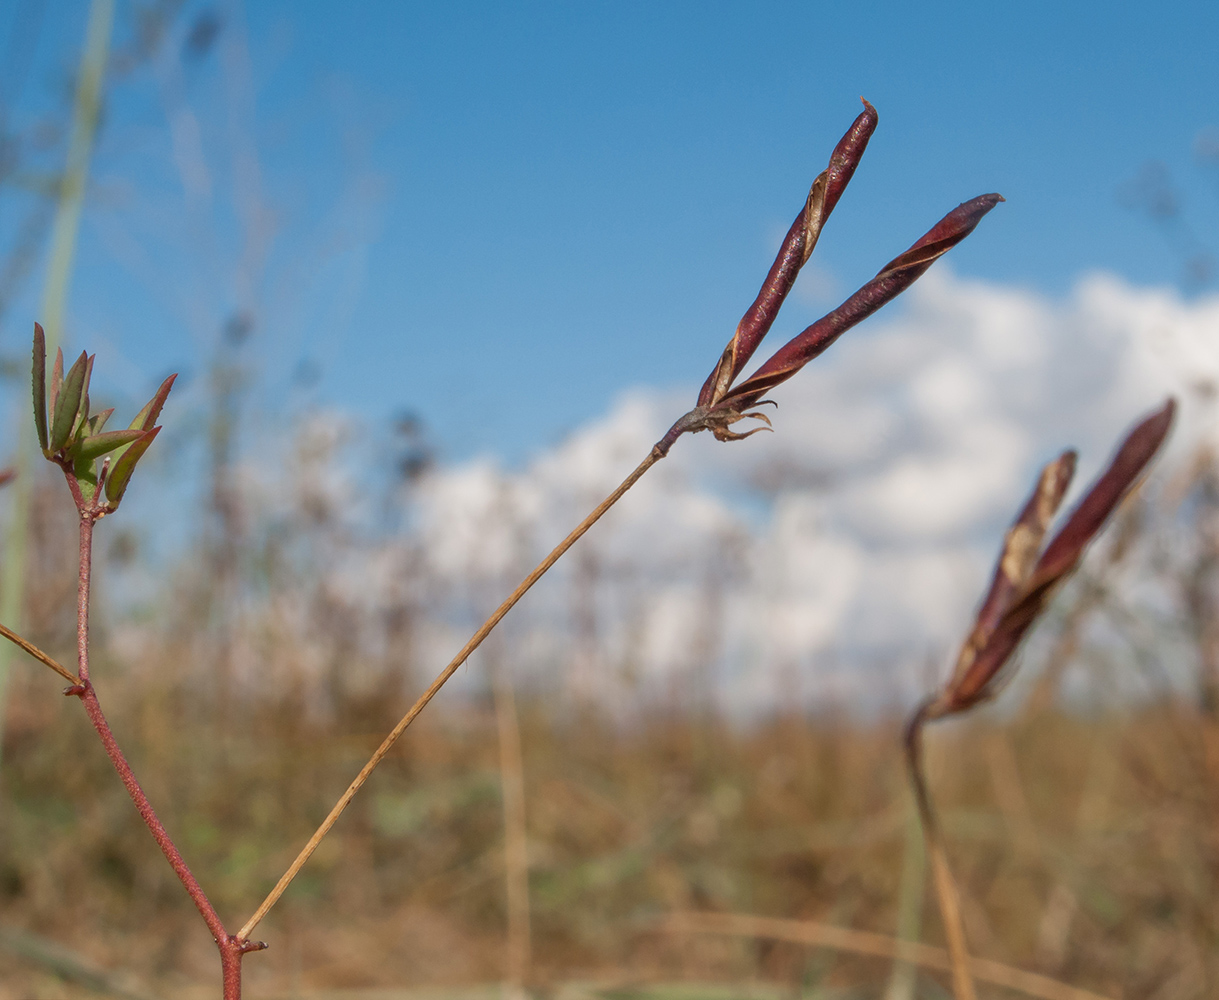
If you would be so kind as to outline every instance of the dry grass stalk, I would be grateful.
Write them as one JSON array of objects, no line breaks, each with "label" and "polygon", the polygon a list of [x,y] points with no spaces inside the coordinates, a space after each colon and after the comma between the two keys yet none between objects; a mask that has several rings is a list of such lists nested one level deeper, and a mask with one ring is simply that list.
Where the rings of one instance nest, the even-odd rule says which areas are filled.
[{"label": "dry grass stalk", "polygon": [[1099,477],[1043,552],[1042,543],[1068,488],[1075,469],[1075,453],[1067,450],[1043,469],[1033,493],[1007,533],[990,588],[982,602],[974,626],[963,645],[950,680],[941,691],[921,704],[907,724],[905,745],[908,766],[931,859],[940,911],[951,956],[955,1000],[974,1000],[975,995],[958,891],[949,866],[940,828],[924,771],[923,730],[927,722],[967,711],[998,693],[1002,674],[1027,631],[1042,612],[1052,594],[1077,567],[1085,549],[1133,487],[1166,438],[1174,416],[1175,404],[1170,398],[1162,408],[1140,422],[1123,441],[1105,472]]},{"label": "dry grass stalk", "polygon": [[514,994],[522,995],[529,979],[531,958],[529,867],[524,771],[519,721],[512,679],[506,667],[498,657],[493,657],[490,662],[500,763],[502,801],[504,817],[504,851],[507,927],[505,981]]},{"label": "dry grass stalk", "polygon": [[[736,937],[764,938],[839,950],[845,952],[907,962],[938,971],[955,971],[955,961],[947,950],[880,934],[814,922],[737,914],[690,912],[672,914],[659,926],[662,931],[674,934],[694,934]],[[1101,995],[1066,984],[1051,978],[986,959],[971,957],[969,961],[970,973],[979,980],[1044,1000],[1109,1000]]]},{"label": "dry grass stalk", "polygon": [[22,649],[32,657],[52,669],[71,684],[77,686],[81,684],[81,679],[76,675],[72,673],[47,654],[5,626],[0,623],[0,635],[7,639]]},{"label": "dry grass stalk", "polygon": [[0,951],[6,951],[24,958],[53,973],[64,982],[77,984],[91,992],[126,1000],[155,1000],[154,996],[126,978],[100,967],[75,951],[40,936],[8,928],[0,928]]},{"label": "dry grass stalk", "polygon": [[[903,856],[898,901],[897,932],[899,941],[917,943],[921,935],[921,923],[926,877],[926,859],[917,809],[912,807],[908,811],[903,842]],[[915,964],[899,958],[895,962],[885,994],[885,1000],[915,1000],[917,971]]]},{"label": "dry grass stalk", "polygon": [[[899,936],[897,885],[902,866],[904,763],[892,750],[901,728],[890,720],[811,717],[796,706],[744,728],[649,696],[637,701],[638,721],[625,728],[597,707],[574,713],[559,688],[521,686],[517,698],[529,786],[534,987],[578,981],[773,983],[764,993],[793,992],[813,965],[824,969],[831,952],[780,942],[639,935],[638,915],[694,909],[808,919]],[[972,748],[1008,727],[990,711],[933,736],[927,752],[953,766],[951,802],[931,772],[951,861],[991,922],[995,946],[976,936],[967,910],[966,927],[976,954],[1110,996],[1152,996],[1160,974],[1214,934],[1214,924],[1179,918],[1210,897],[1214,822],[1195,802],[1199,776],[1164,730],[1164,705],[1145,705],[1089,714],[1053,712],[1018,731],[1017,755],[1047,852],[1043,868],[1012,858],[1007,827],[990,791],[988,760]],[[496,721],[489,700],[433,704],[378,773],[366,811],[334,829],[328,855],[267,928],[273,947],[255,964],[258,997],[348,988],[473,987],[494,994],[503,978],[503,842]],[[215,996],[204,939],[143,828],[92,743],[89,726],[62,725],[61,682],[43,666],[19,670],[6,750],[6,802],[0,834],[1,922],[82,947],[107,968],[129,970],[153,994]],[[382,710],[355,692],[337,692],[332,714],[300,722],[273,689],[256,691],[228,754],[243,765],[225,774],[210,743],[219,701],[190,696],[206,665],[189,668],[189,649],[207,650],[207,636],[185,630],[102,675],[116,733],[133,744],[133,765],[174,837],[193,826],[224,832],[219,840],[181,845],[203,880],[221,913],[243,916],[250,885],[279,876],[267,847],[235,859],[227,841],[258,846],[303,839],[330,806],[327,789],[345,784],[351,756]],[[1055,879],[1070,885],[1080,899],[1060,967],[1042,963],[1035,932]],[[838,953],[827,985],[882,995],[890,960]],[[34,963],[0,953],[0,997],[43,995]],[[689,817],[728,804],[725,787],[740,791],[739,808],[718,815],[716,838],[708,844]],[[264,665],[277,676],[322,632],[284,640]],[[951,988],[946,975],[919,968],[919,996],[936,992],[928,973]],[[937,915],[926,913],[924,942],[942,946]],[[1111,667],[1115,685],[1137,676],[1120,654]],[[1142,783],[1145,748],[1164,787]],[[44,649],[65,648],[63,629],[37,643]],[[47,811],[47,803],[66,803],[74,820]],[[979,997],[1005,993],[978,980]]]},{"label": "dry grass stalk", "polygon": [[[70,138],[63,173],[54,178],[55,211],[41,303],[43,319],[49,329],[52,345],[60,339],[67,301],[94,141],[104,103],[107,69],[114,18],[114,0],[91,0],[84,44],[78,69],[72,109]],[[0,575],[0,618],[19,629],[24,628],[25,581],[30,568],[27,559],[27,541],[30,527],[33,456],[26,441],[21,441],[16,451],[16,464],[11,473],[18,477],[5,538],[5,560]],[[0,732],[4,724],[3,715],[10,649],[0,650]]]},{"label": "dry grass stalk", "polygon": [[244,941],[283,893],[373,771],[409,726],[455,672],[482,643],[508,612],[581,536],[615,504],[661,456],[655,448],[648,456],[616,490],[591,513],[536,567],[468,641],[386,737],[297,856],[274,888],[236,936]]}]

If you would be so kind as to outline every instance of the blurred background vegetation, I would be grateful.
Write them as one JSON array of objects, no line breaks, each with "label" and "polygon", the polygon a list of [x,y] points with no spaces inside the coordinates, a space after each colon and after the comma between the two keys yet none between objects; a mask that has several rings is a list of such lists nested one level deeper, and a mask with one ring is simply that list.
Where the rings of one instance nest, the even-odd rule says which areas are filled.
[{"label": "blurred background vegetation", "polygon": [[[773,915],[942,942],[932,903],[924,899],[896,719],[798,707],[741,725],[722,716],[708,692],[686,689],[634,704],[628,722],[543,689],[518,688],[510,703],[487,682],[481,694],[436,704],[410,731],[259,932],[274,948],[246,963],[250,996],[321,995],[340,988],[456,987],[499,982],[515,960],[529,985],[547,992],[581,983],[619,995],[650,995],[655,984],[720,983],[776,995],[873,996],[945,996],[944,978],[929,972],[904,981],[889,962],[788,942],[675,934],[662,926],[667,914],[690,910]],[[1063,708],[1055,681],[1079,667],[1102,678],[1133,669],[1154,672],[1163,646],[1105,585],[1107,561],[1076,582],[1058,607],[1051,640],[1022,666],[1032,680],[1004,710],[938,729],[929,737],[932,771],[977,953],[1113,996],[1208,996],[1215,982],[1219,733],[1214,686],[1215,465],[1204,465],[1187,498],[1196,575],[1174,581],[1199,614],[1185,618],[1204,668],[1193,699],[1163,697],[1084,710]],[[277,556],[283,537],[243,537],[244,559],[231,571],[210,545],[191,552],[166,582],[156,622],[133,644],[99,612],[97,667],[115,725],[143,782],[223,914],[242,914],[267,891],[432,667],[401,656],[424,609],[411,601],[373,621],[329,593],[321,571],[302,596],[298,574]],[[76,996],[91,992],[78,967],[47,960],[38,943],[68,945],[81,964],[128,974],[105,982],[146,995],[205,995],[214,976],[213,946],[78,714],[44,670],[15,670],[6,718],[0,882],[0,964],[6,996]],[[73,642],[72,517],[59,483],[40,482],[33,510],[28,606],[32,641],[66,658]],[[510,947],[504,797],[523,787],[531,958]],[[1155,547],[1164,512],[1137,503],[1123,514],[1124,548]],[[1134,664],[1088,636],[1096,619],[1108,621],[1137,653]],[[325,548],[327,527],[316,511],[299,511],[300,545]],[[237,616],[219,616],[215,603],[228,587],[257,589]],[[239,683],[225,659],[242,647],[257,665],[255,676]],[[518,666],[508,641],[469,670]],[[504,749],[504,725],[520,746],[519,765]],[[101,572],[106,580],[123,556],[112,549]]]},{"label": "blurred background vegetation", "polygon": [[[248,996],[395,996],[407,987],[492,996],[503,984],[545,995],[947,997],[945,975],[831,948],[738,935],[708,937],[665,926],[667,915],[693,910],[786,917],[942,944],[902,769],[899,716],[883,696],[862,713],[802,699],[747,720],[724,713],[713,689],[714,635],[676,681],[609,706],[537,680],[529,649],[510,629],[468,666],[464,697],[439,700],[403,740],[259,931],[273,946],[246,961]],[[434,577],[417,549],[417,500],[436,466],[425,423],[409,414],[375,433],[356,480],[363,521],[330,471],[351,452],[351,427],[257,398],[251,343],[293,325],[292,284],[324,269],[343,227],[300,244],[298,267],[267,273],[277,230],[241,115],[250,84],[239,61],[230,65],[232,189],[222,199],[235,218],[196,259],[194,331],[203,360],[159,444],[161,472],[135,484],[147,499],[100,529],[94,670],[114,728],[161,815],[226,920],[250,912],[437,665],[422,655],[424,633],[459,626],[506,590],[506,575],[460,587]],[[1219,460],[1203,446],[1160,470],[1155,487],[1125,507],[1102,549],[1061,597],[1006,704],[930,735],[932,774],[965,903],[966,926],[978,954],[1118,998],[1214,997],[1219,972]],[[0,782],[0,998],[213,995],[215,948],[148,836],[80,713],[43,669],[13,658],[4,690]],[[82,112],[74,75],[42,117],[0,144],[0,318],[21,289],[45,280],[44,306],[67,294],[70,259],[59,278],[38,273],[72,190],[62,169]],[[69,496],[49,470],[24,465],[17,487],[27,501],[9,506],[4,596],[32,642],[68,663],[75,640],[75,526]],[[135,28],[110,41],[108,85],[151,66],[162,83],[191,214],[191,123],[174,90],[231,26],[221,14],[166,2],[139,8]],[[599,654],[589,600],[605,570],[592,556],[580,561],[556,673],[632,670]],[[272,493],[239,474],[253,412],[283,458],[286,488]],[[1167,597],[1154,615],[1113,582],[1132,564]],[[1142,695],[1071,703],[1062,686],[1071,674]],[[358,170],[338,187],[335,212],[376,199]],[[694,582],[714,622],[723,563],[711,563]],[[24,389],[24,340],[15,338],[2,373]],[[6,88],[21,76],[21,34],[5,62]],[[302,392],[316,376],[303,361],[291,377]],[[377,572],[350,579],[353,557]]]}]

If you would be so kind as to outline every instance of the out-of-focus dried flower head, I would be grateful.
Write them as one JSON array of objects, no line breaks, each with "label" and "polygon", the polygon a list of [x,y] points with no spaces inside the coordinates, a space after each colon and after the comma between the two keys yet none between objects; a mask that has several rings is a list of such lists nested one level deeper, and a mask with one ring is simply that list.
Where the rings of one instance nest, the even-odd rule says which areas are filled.
[{"label": "out-of-focus dried flower head", "polygon": [[973,627],[962,647],[951,678],[943,690],[922,709],[924,720],[965,711],[996,693],[1006,665],[1055,590],[1077,567],[1087,546],[1132,488],[1167,436],[1175,413],[1175,401],[1170,398],[1161,408],[1142,420],[1124,439],[1104,473],[1097,479],[1043,552],[1043,540],[1072,480],[1076,461],[1075,451],[1066,451],[1044,467],[1031,496],[1006,534],[992,583],[980,607]]}]

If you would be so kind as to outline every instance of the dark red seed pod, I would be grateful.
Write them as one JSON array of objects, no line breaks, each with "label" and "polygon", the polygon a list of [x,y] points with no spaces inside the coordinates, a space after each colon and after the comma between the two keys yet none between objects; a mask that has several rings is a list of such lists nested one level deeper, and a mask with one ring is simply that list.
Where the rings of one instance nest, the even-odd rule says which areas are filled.
[{"label": "dark red seed pod", "polygon": [[[951,681],[928,709],[928,718],[964,711],[993,694],[1001,674],[1027,632],[1045,608],[1053,592],[1076,569],[1088,544],[1095,538],[1126,495],[1130,492],[1167,437],[1175,410],[1175,402],[1170,398],[1163,407],[1140,422],[1125,438],[1110,463],[1038,558],[1037,553],[1045,528],[1040,514],[1030,510],[1042,502],[1056,506],[1066,489],[1069,469],[1074,466],[1074,453],[1068,451],[1044,471],[1037,490],[1005,540],[1004,550],[989,592],[982,605],[973,630],[964,645]],[[1033,536],[1037,536],[1034,548],[1028,549]]]},{"label": "dark red seed pod", "polygon": [[869,316],[908,288],[941,256],[971,233],[985,215],[1004,199],[999,194],[986,194],[965,202],[949,213],[907,251],[889,263],[876,276],[836,309],[807,328],[786,344],[751,377],[720,400],[716,407],[740,412],[756,404],[769,389],[791,377],[806,364],[825,350],[847,330]]},{"label": "dark red seed pod", "polygon": [[814,181],[805,204],[791,226],[758,295],[739,323],[719,362],[700,390],[699,405],[711,405],[726,393],[767,333],[801,269],[810,257],[822,228],[852,177],[878,121],[876,110],[864,99],[865,108],[839,142],[831,156],[829,166]]}]

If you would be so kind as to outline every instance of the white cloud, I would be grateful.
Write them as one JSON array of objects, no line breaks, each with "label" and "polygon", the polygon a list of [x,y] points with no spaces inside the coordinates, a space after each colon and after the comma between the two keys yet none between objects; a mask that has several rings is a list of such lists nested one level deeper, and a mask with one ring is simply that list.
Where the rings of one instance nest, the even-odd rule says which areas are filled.
[{"label": "white cloud", "polygon": [[[598,680],[582,688],[609,692],[634,677],[665,686],[710,655],[726,699],[769,703],[785,696],[793,669],[804,672],[813,691],[818,673],[858,662],[856,694],[902,683],[909,698],[915,668],[931,653],[946,658],[964,631],[1006,522],[1023,500],[1041,463],[1068,445],[1081,451],[1081,484],[1096,471],[1132,421],[1173,391],[1184,403],[1174,452],[1217,432],[1199,385],[1219,385],[1219,298],[1186,301],[1170,291],[1136,289],[1108,276],[1086,277],[1066,301],[1055,302],[1025,291],[961,280],[941,266],[909,293],[904,311],[882,315],[846,338],[776,392],[775,433],[732,444],[684,438],[530,598],[516,629],[534,633],[531,649],[550,648],[537,670],[565,669],[573,633],[590,631]],[[475,463],[438,472],[426,498],[427,549],[442,566],[468,573],[504,571],[502,527],[489,512],[471,520],[470,507],[490,511],[493,496],[529,497],[515,507],[521,566],[538,557],[622,479],[694,395],[635,389],[607,414],[517,473]],[[579,602],[592,609],[581,627]]]},{"label": "white cloud", "polygon": [[[1168,464],[1219,438],[1212,398],[1219,383],[1219,297],[1188,301],[1168,291],[1136,289],[1106,275],[1085,278],[1066,301],[1051,301],[1030,292],[958,279],[941,265],[909,292],[903,310],[880,314],[776,391],[775,432],[724,445],[703,434],[682,439],[529,595],[505,622],[504,647],[519,672],[551,691],[615,700],[640,690],[705,697],[710,683],[724,702],[743,710],[832,691],[835,699],[908,700],[917,695],[929,656],[946,665],[985,583],[1004,527],[1031,488],[1038,466],[1068,445],[1080,448],[1079,492],[1132,422],[1172,391],[1183,404]],[[606,414],[516,471],[485,458],[434,470],[416,492],[410,534],[332,561],[336,585],[371,608],[386,594],[399,603],[412,587],[427,616],[416,631],[415,654],[425,672],[442,667],[471,629],[555,543],[622,480],[694,398],[694,385],[684,392],[632,389]],[[341,511],[354,486],[314,463],[301,464],[294,477],[312,489],[317,507]]]}]

